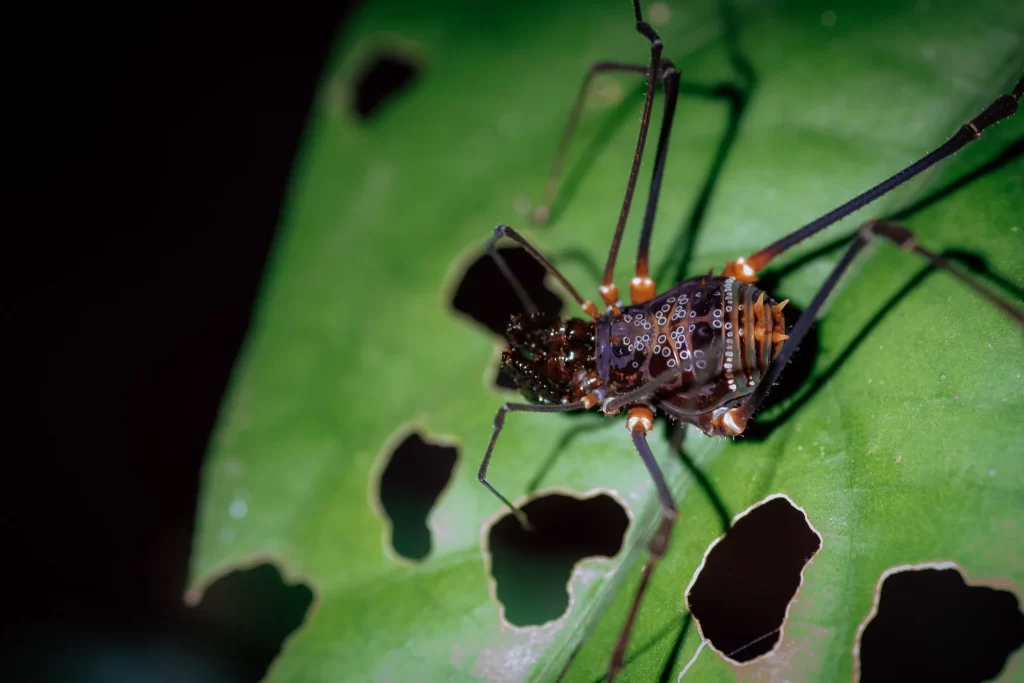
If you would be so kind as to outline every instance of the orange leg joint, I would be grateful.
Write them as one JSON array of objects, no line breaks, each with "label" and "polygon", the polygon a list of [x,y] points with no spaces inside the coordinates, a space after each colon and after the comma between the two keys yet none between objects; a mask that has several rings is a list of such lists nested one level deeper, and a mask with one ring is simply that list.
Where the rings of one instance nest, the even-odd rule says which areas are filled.
[{"label": "orange leg joint", "polygon": [[727,261],[722,274],[727,277],[733,277],[741,281],[749,283],[755,283],[758,279],[757,274],[761,271],[771,262],[775,254],[771,254],[766,251],[761,251],[748,258],[741,257],[733,261]]},{"label": "orange leg joint", "polygon": [[638,276],[630,280],[630,289],[631,303],[638,304],[644,303],[654,298],[656,290],[655,282],[648,276]]},{"label": "orange leg joint", "polygon": [[654,414],[650,409],[645,406],[635,406],[629,409],[626,424],[626,429],[632,433],[638,430],[646,435],[653,427]]}]

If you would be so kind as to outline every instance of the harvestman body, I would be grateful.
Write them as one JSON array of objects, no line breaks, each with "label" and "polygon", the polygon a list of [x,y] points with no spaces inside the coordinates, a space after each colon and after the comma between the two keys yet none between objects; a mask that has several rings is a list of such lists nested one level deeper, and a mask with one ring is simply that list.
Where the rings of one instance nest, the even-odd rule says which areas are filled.
[{"label": "harvestman body", "polygon": [[[1024,328],[1024,314],[917,243],[907,228],[886,221],[869,221],[861,227],[837,265],[791,330],[787,330],[781,312],[787,301],[776,303],[754,285],[760,272],[779,254],[869,203],[977,139],[984,129],[1013,114],[1024,91],[1024,78],[941,146],[885,181],[749,257],[728,262],[722,274],[685,279],[658,297],[648,269],[648,253],[679,85],[679,74],[671,62],[661,57],[663,45],[655,30],[643,20],[639,0],[633,0],[636,30],[650,42],[651,66],[604,62],[593,65],[585,80],[558,151],[545,204],[536,214],[544,219],[557,190],[559,170],[593,74],[619,70],[647,75],[648,84],[637,145],[623,203],[599,291],[607,308],[604,313],[582,295],[534,248],[509,226],[498,225],[486,247],[529,311],[512,319],[506,333],[509,345],[502,362],[530,403],[505,403],[497,413],[491,439],[479,471],[479,481],[508,506],[524,526],[530,526],[526,516],[486,480],[488,465],[507,412],[568,412],[598,408],[608,416],[627,410],[626,428],[654,482],[662,507],[662,521],[652,540],[639,587],[609,663],[608,678],[611,682],[622,668],[629,637],[652,572],[665,551],[676,516],[674,500],[646,440],[657,411],[715,436],[738,436],[761,405],[838,280],[856,256],[873,238],[880,237],[919,255],[964,283]],[[648,132],[654,92],[659,81],[665,92],[664,116],[658,140],[652,182],[640,238],[635,277],[630,282],[631,306],[622,306],[612,277]],[[592,320],[569,319],[538,312],[494,247],[502,236],[514,240],[563,285]]]}]

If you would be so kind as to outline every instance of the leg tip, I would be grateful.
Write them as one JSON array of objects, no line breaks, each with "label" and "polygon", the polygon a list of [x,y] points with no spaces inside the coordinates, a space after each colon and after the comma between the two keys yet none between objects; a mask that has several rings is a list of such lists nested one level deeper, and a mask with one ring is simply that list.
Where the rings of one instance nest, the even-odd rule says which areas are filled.
[{"label": "leg tip", "polygon": [[617,652],[616,655],[610,663],[606,676],[606,683],[614,683],[619,673],[623,670],[624,666],[620,656],[619,657]]},{"label": "leg tip", "polygon": [[520,510],[515,510],[516,516],[520,524],[522,529],[527,532],[532,532],[536,529],[530,522],[526,515]]}]

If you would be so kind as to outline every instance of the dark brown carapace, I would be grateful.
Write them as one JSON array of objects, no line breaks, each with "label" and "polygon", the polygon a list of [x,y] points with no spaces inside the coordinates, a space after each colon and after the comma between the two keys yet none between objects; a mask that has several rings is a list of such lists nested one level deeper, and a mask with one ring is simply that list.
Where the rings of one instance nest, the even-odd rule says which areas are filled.
[{"label": "dark brown carapace", "polygon": [[580,400],[594,385],[596,351],[595,344],[595,323],[577,319],[563,320],[552,314],[534,313],[524,316],[514,316],[505,333],[510,347],[503,354],[502,363],[524,396],[539,403],[550,404]]},{"label": "dark brown carapace", "polygon": [[588,395],[613,396],[637,389],[677,367],[678,376],[655,391],[652,406],[683,422],[692,423],[709,435],[736,435],[742,430],[728,421],[727,412],[755,389],[787,337],[782,310],[786,302],[777,304],[755,286],[732,277],[707,276],[688,279],[651,301],[621,309],[618,316],[610,313],[591,323],[580,319],[562,320],[544,313],[513,318],[506,334],[509,344],[502,362],[525,397],[543,404],[576,402]]}]

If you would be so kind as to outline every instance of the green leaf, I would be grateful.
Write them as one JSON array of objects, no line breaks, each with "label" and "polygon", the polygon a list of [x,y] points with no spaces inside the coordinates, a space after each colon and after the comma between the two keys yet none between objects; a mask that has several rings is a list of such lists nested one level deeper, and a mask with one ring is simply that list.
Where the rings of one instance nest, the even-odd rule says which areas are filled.
[{"label": "green leaf", "polygon": [[[480,541],[503,511],[475,477],[497,407],[511,396],[491,384],[500,345],[493,335],[449,305],[458,282],[497,223],[511,223],[536,242],[584,292],[593,292],[620,206],[644,88],[631,77],[604,76],[585,113],[568,165],[573,193],[549,227],[535,229],[521,216],[522,197],[537,197],[578,84],[594,60],[645,63],[649,53],[624,0],[595,3],[407,3],[379,0],[363,7],[340,36],[311,117],[247,344],[236,368],[205,467],[190,584],[193,600],[217,577],[266,558],[314,589],[315,604],[270,671],[272,681],[551,680],[586,633],[593,630],[565,680],[600,679],[632,596],[657,502],[620,419],[511,415],[488,475],[503,492],[518,499],[554,450],[558,456],[542,481],[542,490],[614,491],[634,520],[618,557],[585,559],[572,574],[570,612],[543,627],[503,628]],[[740,670],[705,648],[686,674],[694,680],[729,680],[765,669],[778,679],[839,680],[851,677],[853,641],[883,571],[894,565],[952,559],[971,576],[1024,587],[1020,540],[1024,535],[1024,469],[1021,465],[1024,353],[1019,329],[952,278],[936,272],[896,297],[923,270],[916,258],[883,244],[857,263],[821,316],[819,347],[808,384],[823,383],[806,401],[779,405],[760,418],[768,423],[793,409],[763,440],[712,440],[689,434],[684,447],[732,516],[774,493],[785,493],[803,508],[824,541],[789,612],[780,654]],[[927,153],[1020,77],[1024,10],[1013,1],[922,2],[867,8],[857,1],[741,6],[735,37],[724,31],[717,2],[660,3],[658,30],[687,84],[707,87],[738,82],[730,44],[754,67],[756,82],[698,228],[690,275],[755,251]],[[930,249],[970,251],[1019,292],[1024,284],[1024,161],[1018,156],[975,174],[1024,135],[1024,115],[1001,124],[952,160],[784,257],[791,264],[873,216],[887,215],[931,197],[904,221]],[[680,520],[638,620],[623,680],[656,681],[667,664],[673,679],[701,644],[697,629],[688,627],[675,660],[670,657],[685,608],[682,594],[722,525],[713,504],[657,431],[652,443],[679,499]],[[460,449],[453,477],[429,516],[433,552],[419,564],[398,561],[389,546],[389,524],[378,504],[377,479],[392,448],[413,431]],[[730,110],[723,100],[684,94],[680,100],[652,250],[656,266],[672,273],[683,257],[678,248],[729,128]],[[354,81],[370,56],[387,47],[413,55],[423,66],[418,80],[366,122],[349,105]],[[805,306],[840,254],[834,249],[785,275],[775,293]],[[653,132],[616,279],[627,283],[653,155]]]}]

